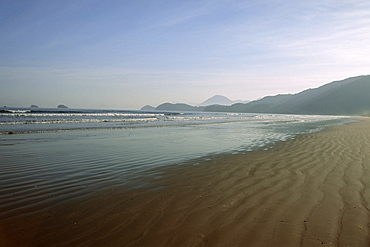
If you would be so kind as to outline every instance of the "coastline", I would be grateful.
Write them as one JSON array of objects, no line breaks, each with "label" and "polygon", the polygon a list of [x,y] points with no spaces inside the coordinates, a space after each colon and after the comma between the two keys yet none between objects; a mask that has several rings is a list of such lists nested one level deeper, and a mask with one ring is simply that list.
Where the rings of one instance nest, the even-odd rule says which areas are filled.
[{"label": "coastline", "polygon": [[41,246],[60,245],[83,246],[320,246],[324,245],[341,246],[368,246],[370,239],[369,218],[370,206],[370,118],[361,118],[359,122],[349,124],[342,126],[332,126],[321,132],[300,135],[295,139],[279,143],[270,150],[248,152],[244,154],[222,154],[210,156],[199,165],[188,164],[155,168],[151,173],[158,175],[138,183],[146,186],[135,188],[114,188],[58,204],[46,210],[30,212],[0,221],[0,240],[8,246]]}]

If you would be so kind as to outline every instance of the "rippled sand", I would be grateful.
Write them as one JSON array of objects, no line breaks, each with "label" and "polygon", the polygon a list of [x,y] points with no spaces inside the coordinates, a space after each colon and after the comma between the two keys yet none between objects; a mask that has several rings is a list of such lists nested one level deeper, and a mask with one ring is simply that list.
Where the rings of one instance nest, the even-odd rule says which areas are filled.
[{"label": "rippled sand", "polygon": [[323,132],[303,135],[294,140],[281,143],[271,150],[229,155],[219,155],[211,156],[200,165],[192,165],[195,161],[188,165],[163,167],[151,172],[153,178],[134,184],[147,184],[139,188],[129,187],[116,188],[86,195],[48,207],[38,207],[37,203],[13,213],[0,214],[0,242],[6,246],[263,246],[370,246],[370,120],[365,118],[359,122],[343,126],[331,127]]}]

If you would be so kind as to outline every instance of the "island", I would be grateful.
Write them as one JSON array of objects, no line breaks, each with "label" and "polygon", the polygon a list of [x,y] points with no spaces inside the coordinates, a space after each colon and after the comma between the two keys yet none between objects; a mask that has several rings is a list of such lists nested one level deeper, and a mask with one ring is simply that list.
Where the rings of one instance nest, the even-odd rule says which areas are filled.
[{"label": "island", "polygon": [[148,105],[147,105],[143,107],[139,110],[144,111],[154,111],[157,109],[155,107]]}]

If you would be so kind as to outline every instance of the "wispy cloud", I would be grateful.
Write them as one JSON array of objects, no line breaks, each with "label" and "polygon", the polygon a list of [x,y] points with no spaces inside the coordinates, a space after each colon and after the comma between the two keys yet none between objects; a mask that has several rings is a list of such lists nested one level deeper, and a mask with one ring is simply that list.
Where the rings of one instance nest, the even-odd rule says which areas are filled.
[{"label": "wispy cloud", "polygon": [[87,99],[93,98],[83,88],[96,97],[103,93],[108,101],[115,96],[115,102],[133,98],[136,93],[159,102],[159,97],[166,97],[163,88],[171,91],[173,98],[196,94],[204,100],[203,94],[228,92],[232,98],[251,99],[273,93],[295,92],[336,79],[367,73],[370,67],[370,2],[365,0],[315,0],[309,1],[277,0],[246,1],[242,0],[158,1],[112,1],[110,5],[103,1],[89,2],[77,1],[50,2],[36,1],[18,8],[5,4],[4,13],[12,8],[18,12],[7,16],[7,22],[0,23],[0,29],[5,34],[0,37],[1,46],[0,71],[1,96],[17,89],[38,93],[43,88],[52,95],[62,86],[84,94]]}]

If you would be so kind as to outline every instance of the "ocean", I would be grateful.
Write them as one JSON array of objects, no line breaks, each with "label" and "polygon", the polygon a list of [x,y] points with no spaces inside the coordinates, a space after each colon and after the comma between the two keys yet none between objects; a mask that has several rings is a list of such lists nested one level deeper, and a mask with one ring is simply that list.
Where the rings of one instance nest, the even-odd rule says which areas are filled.
[{"label": "ocean", "polygon": [[276,143],[294,138],[300,134],[317,132],[328,126],[343,124],[353,121],[350,117],[234,113],[174,112],[76,109],[0,108],[0,212],[6,213],[10,217],[26,207],[45,207],[114,186],[126,185],[134,188],[142,186],[139,178],[147,176],[161,176],[152,169],[163,166],[187,164],[200,165],[202,160],[210,159],[212,155],[226,153],[230,154],[269,149]]}]

